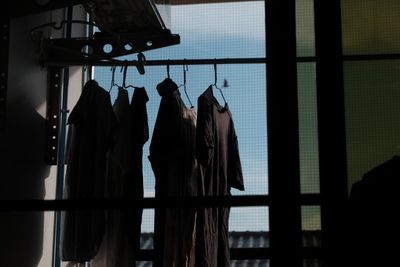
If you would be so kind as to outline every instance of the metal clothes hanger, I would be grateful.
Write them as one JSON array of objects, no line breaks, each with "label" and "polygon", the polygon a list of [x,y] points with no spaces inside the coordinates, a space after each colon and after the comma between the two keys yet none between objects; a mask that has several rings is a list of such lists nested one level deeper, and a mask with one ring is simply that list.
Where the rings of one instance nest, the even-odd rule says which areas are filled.
[{"label": "metal clothes hanger", "polygon": [[108,91],[110,94],[114,86],[120,87],[122,86],[117,85],[115,82],[115,74],[116,66],[112,66],[111,69],[112,73],[111,84],[109,89]]},{"label": "metal clothes hanger", "polygon": [[215,77],[214,84],[211,85],[213,86],[220,91],[220,93],[224,101],[225,106],[227,103],[222,91],[222,89],[220,89],[217,85],[217,64],[215,59],[214,64],[214,71]]},{"label": "metal clothes hanger", "polygon": [[122,87],[127,90],[129,88],[134,88],[132,89],[141,88],[133,85],[126,85],[126,79],[128,67],[128,65],[125,65],[124,68],[123,79],[123,83]]},{"label": "metal clothes hanger", "polygon": [[115,76],[116,66],[112,66],[111,68],[112,74],[111,85],[109,90],[109,94],[114,86],[118,87],[118,89],[125,89],[126,70],[124,68],[127,66],[125,65],[126,66],[121,66],[120,71],[120,72],[124,71],[123,76],[123,84],[121,85],[116,84],[115,81]]},{"label": "metal clothes hanger", "polygon": [[186,59],[184,59],[184,64],[182,65],[183,67],[183,75],[184,79],[183,84],[182,84],[177,88],[183,87],[184,89],[185,94],[188,101],[191,107],[191,108],[195,108],[194,107],[187,92],[186,83],[186,74],[188,70],[188,65],[186,63]]}]

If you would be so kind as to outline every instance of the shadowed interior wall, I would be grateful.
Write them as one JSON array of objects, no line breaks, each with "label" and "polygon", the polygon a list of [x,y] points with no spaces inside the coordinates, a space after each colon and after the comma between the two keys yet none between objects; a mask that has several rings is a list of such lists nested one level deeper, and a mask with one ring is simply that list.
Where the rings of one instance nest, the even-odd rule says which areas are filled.
[{"label": "shadowed interior wall", "polygon": [[[50,22],[64,19],[65,10],[53,10],[55,11],[12,19],[10,25],[10,43],[9,60],[7,114],[6,132],[1,134],[0,143],[0,176],[1,180],[0,191],[1,199],[15,199],[32,200],[55,199],[57,169],[55,166],[49,166],[44,163],[45,153],[45,133],[47,69],[39,67],[36,44],[31,40],[30,31],[35,26]],[[52,262],[53,240],[54,212],[9,212],[0,214],[0,237],[2,241],[0,252],[0,266],[15,267],[50,267]],[[71,68],[70,86],[80,89],[82,78],[81,68]],[[63,35],[63,31],[53,31],[49,29],[44,29],[44,35],[57,38]],[[81,12],[79,19],[84,18]],[[79,12],[80,7],[74,8]],[[72,30],[77,33],[78,28]],[[82,34],[82,26],[79,33]]]}]

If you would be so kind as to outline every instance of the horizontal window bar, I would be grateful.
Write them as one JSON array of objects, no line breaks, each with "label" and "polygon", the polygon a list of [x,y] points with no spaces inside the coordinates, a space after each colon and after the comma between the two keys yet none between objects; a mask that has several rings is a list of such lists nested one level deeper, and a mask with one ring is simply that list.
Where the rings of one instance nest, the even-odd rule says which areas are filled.
[{"label": "horizontal window bar", "polygon": [[[230,251],[231,260],[237,260],[258,259],[269,259],[271,254],[270,248],[231,248]],[[316,247],[314,248],[302,248],[300,249],[303,259],[316,259],[321,258],[321,248]],[[150,249],[145,250],[141,249],[136,256],[136,260],[141,261],[152,261],[154,256],[154,250]]]},{"label": "horizontal window bar", "polygon": [[355,61],[374,60],[391,60],[400,59],[400,54],[372,54],[370,55],[343,55],[342,57],[344,61]]},{"label": "horizontal window bar", "polygon": [[184,208],[228,206],[232,207],[239,206],[269,206],[269,195],[256,195],[254,196],[221,196],[199,197],[181,197],[157,198],[127,198],[93,199],[74,199],[52,200],[4,200],[0,201],[0,211],[34,211],[57,210],[93,210],[116,209],[145,208],[145,209],[156,208]]},{"label": "horizontal window bar", "polygon": [[[342,58],[343,61],[358,61],[377,60],[396,60],[400,59],[400,54],[372,54],[370,55],[343,55]],[[317,58],[318,57],[312,56],[310,57],[297,57],[297,62],[316,62]],[[268,60],[265,61],[268,63]]]},{"label": "horizontal window bar", "polygon": [[[0,211],[4,212],[15,211],[43,211],[66,210],[95,210],[118,209],[143,208],[147,209],[156,208],[183,208],[206,207],[231,207],[270,206],[270,196],[266,195],[253,195],[251,196],[221,196],[199,197],[180,197],[160,199],[156,198],[127,198],[119,199],[115,198],[111,199],[74,199],[52,200],[0,200]],[[303,194],[299,196],[299,205],[321,205],[321,198],[319,194]]]}]

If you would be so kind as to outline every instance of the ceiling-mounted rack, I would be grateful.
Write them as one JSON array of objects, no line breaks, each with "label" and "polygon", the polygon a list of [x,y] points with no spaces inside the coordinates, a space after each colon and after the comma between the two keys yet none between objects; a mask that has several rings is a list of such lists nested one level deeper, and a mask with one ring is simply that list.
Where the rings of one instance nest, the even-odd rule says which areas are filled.
[{"label": "ceiling-mounted rack", "polygon": [[102,32],[95,32],[92,37],[70,38],[59,38],[55,39],[49,38],[43,38],[40,29],[50,27],[56,30],[61,30],[67,24],[79,24],[88,25],[92,27],[98,27],[98,25],[91,22],[76,20],[67,21],[63,20],[58,25],[54,22],[37,26],[31,30],[31,37],[37,43],[40,48],[39,63],[43,66],[55,66],[59,67],[92,65],[107,64],[115,65],[122,60],[114,59],[136,53],[138,53],[138,59],[133,65],[137,67],[140,74],[144,74],[144,70],[145,58],[142,52],[178,44],[180,43],[180,36],[176,34],[172,34],[169,29],[153,30],[148,32],[120,33],[109,30]]}]

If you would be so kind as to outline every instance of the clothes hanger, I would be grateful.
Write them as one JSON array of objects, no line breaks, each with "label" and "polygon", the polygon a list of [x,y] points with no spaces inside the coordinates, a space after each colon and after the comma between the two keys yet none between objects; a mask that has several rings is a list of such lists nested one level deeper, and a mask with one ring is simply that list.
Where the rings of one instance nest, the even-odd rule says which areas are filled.
[{"label": "clothes hanger", "polygon": [[225,106],[227,103],[222,91],[222,89],[220,89],[217,85],[217,64],[215,59],[214,64],[214,71],[215,77],[214,84],[211,85],[213,86],[220,91],[220,93],[224,101]]},{"label": "clothes hanger", "polygon": [[183,84],[182,84],[177,88],[183,87],[184,89],[185,94],[188,101],[191,107],[191,108],[195,108],[194,107],[187,92],[186,83],[186,74],[188,70],[188,65],[186,63],[186,59],[184,59],[184,64],[182,65],[183,67],[183,74],[184,80]]},{"label": "clothes hanger", "polygon": [[111,84],[109,89],[108,91],[110,94],[114,86],[117,86],[118,88],[122,86],[117,85],[115,82],[115,74],[116,66],[112,66],[111,69],[112,73]]},{"label": "clothes hanger", "polygon": [[121,66],[120,72],[124,71],[123,80],[122,85],[119,85],[115,83],[115,71],[117,68],[116,66],[112,66],[111,69],[112,73],[111,80],[111,86],[109,92],[108,90],[109,94],[114,86],[118,87],[118,89],[126,89],[124,88],[125,86],[126,72],[127,71],[123,68],[128,65],[124,65],[126,66]]},{"label": "clothes hanger", "polygon": [[125,65],[124,68],[123,79],[123,83],[122,87],[127,90],[129,88],[134,88],[132,89],[141,88],[133,85],[126,85],[126,79],[128,67],[128,65]]}]

